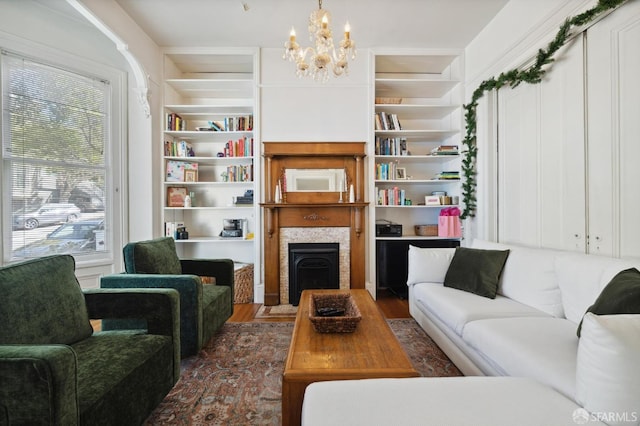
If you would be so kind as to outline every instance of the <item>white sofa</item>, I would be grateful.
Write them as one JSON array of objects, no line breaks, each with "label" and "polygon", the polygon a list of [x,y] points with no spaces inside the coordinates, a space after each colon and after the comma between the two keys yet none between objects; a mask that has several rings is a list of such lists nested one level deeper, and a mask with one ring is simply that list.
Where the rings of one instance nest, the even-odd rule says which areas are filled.
[{"label": "white sofa", "polygon": [[[382,420],[390,416],[395,419],[393,424],[504,425],[512,424],[564,425],[587,424],[639,425],[640,419],[640,315],[584,315],[607,284],[619,271],[640,265],[640,261],[634,262],[582,254],[505,245],[475,240],[470,247],[485,250],[510,250],[499,282],[496,299],[492,299],[444,286],[443,281],[456,249],[422,249],[411,247],[409,254],[409,305],[411,314],[465,375],[490,377],[391,379],[315,383],[307,388],[303,409],[303,425],[326,425],[339,418],[349,419],[341,424],[387,424]],[[580,339],[575,331],[585,316]]]}]

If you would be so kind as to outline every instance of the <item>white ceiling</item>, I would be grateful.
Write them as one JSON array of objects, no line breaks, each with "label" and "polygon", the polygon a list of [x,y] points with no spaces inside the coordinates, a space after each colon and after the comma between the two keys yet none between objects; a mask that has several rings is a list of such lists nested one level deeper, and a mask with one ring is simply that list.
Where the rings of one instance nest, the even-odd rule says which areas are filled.
[{"label": "white ceiling", "polygon": [[[299,40],[303,46],[308,45],[307,19],[310,13],[319,6],[315,0],[115,0],[159,46],[277,47],[281,47],[287,39],[290,28],[295,26]],[[413,47],[436,48],[464,48],[488,23],[509,0],[324,0],[322,8],[331,12],[335,39],[348,19],[352,29],[351,34],[358,47]]]}]

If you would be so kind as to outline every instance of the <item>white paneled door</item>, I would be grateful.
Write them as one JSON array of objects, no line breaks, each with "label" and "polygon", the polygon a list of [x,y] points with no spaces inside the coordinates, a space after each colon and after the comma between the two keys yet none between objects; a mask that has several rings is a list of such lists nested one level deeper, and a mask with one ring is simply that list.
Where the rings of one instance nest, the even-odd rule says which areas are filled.
[{"label": "white paneled door", "polygon": [[640,2],[630,2],[588,30],[586,51],[588,107],[587,123],[588,149],[588,184],[589,210],[588,214],[589,252],[617,257],[640,257],[640,176]]},{"label": "white paneled door", "polygon": [[537,85],[522,84],[515,88],[500,89],[498,96],[498,206],[498,239],[503,242],[585,252],[586,243],[585,234],[585,171],[583,41],[582,37],[577,37],[561,50],[561,59],[555,62],[542,83]]},{"label": "white paneled door", "polygon": [[514,89],[501,89],[498,94],[498,239],[503,242],[570,250],[624,258],[640,258],[640,166],[640,6],[640,2],[629,2],[590,28],[563,48],[542,83],[534,86],[522,85]]}]

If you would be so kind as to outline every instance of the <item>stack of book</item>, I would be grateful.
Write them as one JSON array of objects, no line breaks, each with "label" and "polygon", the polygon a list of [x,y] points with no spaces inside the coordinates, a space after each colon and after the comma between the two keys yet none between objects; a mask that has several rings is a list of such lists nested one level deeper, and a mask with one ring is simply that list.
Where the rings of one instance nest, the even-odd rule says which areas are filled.
[{"label": "stack of book", "polygon": [[459,180],[460,178],[460,172],[458,171],[443,171],[436,175],[436,179],[443,180]]},{"label": "stack of book", "polygon": [[254,199],[253,194],[253,190],[246,190],[243,196],[239,196],[235,197],[234,202],[236,204],[252,205]]},{"label": "stack of book", "polygon": [[457,155],[459,154],[458,147],[457,145],[442,145],[433,149],[431,152],[432,155]]}]

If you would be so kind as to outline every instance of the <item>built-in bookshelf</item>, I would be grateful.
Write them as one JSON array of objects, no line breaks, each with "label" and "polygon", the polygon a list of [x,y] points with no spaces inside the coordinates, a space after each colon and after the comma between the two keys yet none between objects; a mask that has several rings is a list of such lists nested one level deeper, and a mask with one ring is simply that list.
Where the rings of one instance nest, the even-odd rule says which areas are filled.
[{"label": "built-in bookshelf", "polygon": [[254,49],[218,50],[176,48],[165,51],[164,127],[162,133],[163,141],[162,204],[164,233],[175,238],[178,254],[185,258],[230,258],[239,264],[258,262],[259,225],[255,222],[259,214],[258,205],[259,197],[258,190],[259,162],[255,160],[259,144],[255,137],[258,123],[256,117],[257,53]]},{"label": "built-in bookshelf", "polygon": [[[459,52],[413,52],[409,54],[375,53],[373,124],[373,168],[370,174],[373,181],[371,196],[375,206],[372,210],[375,224],[402,224],[402,235],[371,234],[375,243],[377,284],[390,278],[398,285],[406,287],[406,272],[390,264],[389,252],[404,251],[406,265],[406,249],[409,244],[424,246],[453,246],[459,244],[459,238],[440,237],[436,235],[416,235],[415,225],[437,225],[440,212],[446,208],[456,207],[461,198],[460,155],[462,116],[462,58]],[[395,268],[391,273],[384,268]]]}]

